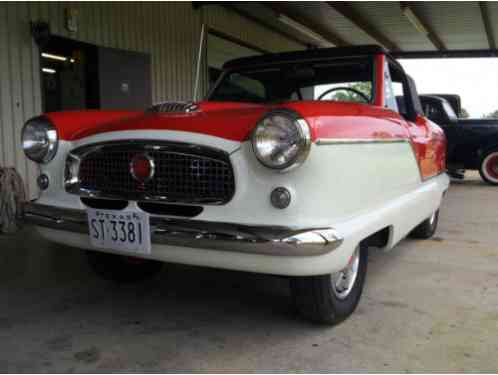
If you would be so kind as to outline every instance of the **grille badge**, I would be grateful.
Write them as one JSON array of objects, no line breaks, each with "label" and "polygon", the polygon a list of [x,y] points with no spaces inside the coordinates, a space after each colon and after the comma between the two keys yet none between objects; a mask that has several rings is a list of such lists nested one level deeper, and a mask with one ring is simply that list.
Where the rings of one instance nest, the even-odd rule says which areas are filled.
[{"label": "grille badge", "polygon": [[141,153],[134,156],[130,163],[130,172],[133,178],[140,183],[144,184],[145,183],[153,178],[155,173],[155,164],[153,159],[148,155],[144,153]]}]

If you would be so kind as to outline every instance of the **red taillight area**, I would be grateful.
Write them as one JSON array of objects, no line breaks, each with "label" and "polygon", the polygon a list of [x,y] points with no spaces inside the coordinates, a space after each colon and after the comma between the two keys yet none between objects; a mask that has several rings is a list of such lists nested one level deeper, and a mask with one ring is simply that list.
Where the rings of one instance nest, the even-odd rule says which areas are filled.
[{"label": "red taillight area", "polygon": [[419,166],[421,176],[424,180],[437,175],[445,171],[446,169],[446,144],[443,138],[436,137],[425,143],[419,143],[411,141],[415,156]]}]

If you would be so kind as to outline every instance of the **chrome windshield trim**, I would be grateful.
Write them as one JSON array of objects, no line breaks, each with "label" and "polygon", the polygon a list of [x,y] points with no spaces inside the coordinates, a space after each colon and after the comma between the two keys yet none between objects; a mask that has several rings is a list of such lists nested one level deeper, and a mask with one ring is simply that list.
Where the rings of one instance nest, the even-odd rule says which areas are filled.
[{"label": "chrome windshield trim", "polygon": [[[262,226],[244,225],[233,223],[215,222],[166,217],[150,216],[151,242],[155,244],[193,248],[235,252],[285,256],[313,256],[327,254],[342,245],[343,239],[334,228],[326,227],[295,229],[282,226]],[[83,234],[89,234],[86,211],[44,205],[31,202],[26,204],[24,211],[24,221],[28,224],[57,230]]]},{"label": "chrome windshield trim", "polygon": [[409,142],[409,139],[401,138],[378,138],[374,139],[356,138],[318,138],[315,143],[319,146],[325,145],[346,144],[383,144],[398,143],[402,143]]}]

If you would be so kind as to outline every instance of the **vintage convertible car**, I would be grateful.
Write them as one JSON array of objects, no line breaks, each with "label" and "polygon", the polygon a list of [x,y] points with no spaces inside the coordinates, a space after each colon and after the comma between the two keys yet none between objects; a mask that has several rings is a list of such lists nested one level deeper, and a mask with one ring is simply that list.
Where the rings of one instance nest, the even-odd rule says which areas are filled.
[{"label": "vintage convertible car", "polygon": [[[443,95],[434,94],[420,96],[424,111],[429,119],[438,124],[444,131],[448,140],[447,162],[450,176],[463,179],[465,170],[478,170],[483,180],[492,185],[498,185],[498,119],[462,119],[458,117],[459,109],[458,103],[460,102],[458,95]],[[457,100],[450,101],[453,97]]]},{"label": "vintage convertible car", "polygon": [[[445,170],[445,137],[441,129],[424,117],[413,82],[381,47],[361,46],[292,52],[236,59],[225,64],[222,75],[205,100],[197,103],[164,103],[142,113],[90,111],[46,114],[28,121],[23,130],[23,145],[26,155],[40,165],[39,186],[42,191],[40,198],[26,205],[25,217],[45,238],[66,245],[89,250],[89,261],[100,274],[118,280],[139,279],[157,271],[162,261],[289,276],[298,311],[304,316],[318,322],[337,323],[352,313],[359,301],[366,275],[368,247],[391,248],[410,233],[415,237],[428,238],[436,231],[440,203],[449,183]],[[404,111],[399,113],[391,82],[402,84],[404,91]]]}]

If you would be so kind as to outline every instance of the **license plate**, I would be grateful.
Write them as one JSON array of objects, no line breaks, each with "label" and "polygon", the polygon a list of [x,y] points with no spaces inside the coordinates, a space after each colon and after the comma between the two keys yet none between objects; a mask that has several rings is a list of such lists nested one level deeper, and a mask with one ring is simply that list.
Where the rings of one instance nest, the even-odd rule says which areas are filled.
[{"label": "license plate", "polygon": [[123,211],[104,210],[96,209],[87,209],[90,240],[93,247],[108,249],[144,254],[150,254],[151,250],[149,217],[146,213]]}]

